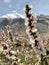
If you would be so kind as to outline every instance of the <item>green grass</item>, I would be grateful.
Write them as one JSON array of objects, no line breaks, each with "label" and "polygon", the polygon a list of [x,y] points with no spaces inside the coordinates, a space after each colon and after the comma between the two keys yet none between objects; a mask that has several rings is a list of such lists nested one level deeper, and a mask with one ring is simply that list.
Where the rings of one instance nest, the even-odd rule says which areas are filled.
[{"label": "green grass", "polygon": [[1,59],[2,62],[0,64],[3,63],[3,65],[7,65],[6,64],[8,65],[12,63],[12,60],[7,58],[1,51],[0,55]]}]

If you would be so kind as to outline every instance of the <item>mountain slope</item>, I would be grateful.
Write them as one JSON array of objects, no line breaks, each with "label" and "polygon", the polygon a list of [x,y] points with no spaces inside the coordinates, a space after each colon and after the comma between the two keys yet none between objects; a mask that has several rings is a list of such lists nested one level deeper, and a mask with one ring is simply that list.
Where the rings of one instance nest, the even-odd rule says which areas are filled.
[{"label": "mountain slope", "polygon": [[[0,28],[6,29],[5,28],[6,25],[10,25],[12,28],[14,33],[15,32],[21,32],[19,31],[25,32],[24,17],[23,16],[17,13],[12,13],[5,15],[1,17],[0,18]],[[39,33],[44,33],[48,31],[49,31],[48,25],[49,27],[49,21],[48,23],[49,19],[49,16],[41,15],[43,16],[39,15],[37,17],[37,23],[36,23],[38,30]]]},{"label": "mountain slope", "polygon": [[6,25],[10,25],[12,27],[13,31],[19,31],[23,30],[24,26],[25,28],[24,23],[24,17],[21,15],[17,13],[12,13],[5,15],[1,17],[0,18],[0,28],[6,29],[5,28]]}]

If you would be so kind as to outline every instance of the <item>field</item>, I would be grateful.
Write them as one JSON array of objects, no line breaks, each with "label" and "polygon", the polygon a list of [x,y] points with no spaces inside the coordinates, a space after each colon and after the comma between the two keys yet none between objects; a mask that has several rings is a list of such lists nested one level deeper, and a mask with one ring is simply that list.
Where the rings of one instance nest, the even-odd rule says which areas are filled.
[{"label": "field", "polygon": [[[10,31],[12,30],[8,31],[12,34],[10,36],[8,32],[7,35],[4,33],[4,30],[1,30],[0,33],[0,65],[31,65],[35,65],[35,64],[38,60],[37,61],[36,55],[33,50],[33,49],[29,43],[29,41],[27,37],[26,33],[20,33],[13,35],[14,34]],[[48,39],[47,44],[49,44],[49,40]],[[48,47],[49,47],[48,45],[45,46],[49,49]],[[4,48],[5,45],[7,48]],[[12,39],[11,37],[12,35]],[[43,41],[44,41],[44,40],[43,39]],[[48,61],[48,60],[47,59],[47,61]],[[14,64],[14,63],[15,63],[16,64]]]}]

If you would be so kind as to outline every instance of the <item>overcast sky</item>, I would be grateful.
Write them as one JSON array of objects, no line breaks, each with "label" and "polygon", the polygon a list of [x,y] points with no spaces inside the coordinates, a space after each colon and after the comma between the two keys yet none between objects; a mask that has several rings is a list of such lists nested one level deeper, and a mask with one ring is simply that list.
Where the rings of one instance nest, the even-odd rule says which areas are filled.
[{"label": "overcast sky", "polygon": [[23,16],[23,7],[27,4],[34,6],[33,7],[32,11],[37,14],[39,13],[40,14],[44,14],[49,15],[49,0],[0,0],[0,16],[3,16],[4,15],[12,12],[15,11],[18,13],[22,14]]}]

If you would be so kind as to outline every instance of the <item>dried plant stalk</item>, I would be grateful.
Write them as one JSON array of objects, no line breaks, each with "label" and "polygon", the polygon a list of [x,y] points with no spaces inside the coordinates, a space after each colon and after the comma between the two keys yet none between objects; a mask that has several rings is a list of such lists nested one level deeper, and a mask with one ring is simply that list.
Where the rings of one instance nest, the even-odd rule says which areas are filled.
[{"label": "dried plant stalk", "polygon": [[28,12],[32,9],[31,8],[29,5],[26,5],[24,8],[25,16],[25,20],[26,30],[26,34],[27,34],[29,39],[29,43],[32,45],[33,49],[35,52],[37,56],[38,61],[39,60],[38,64],[40,62],[42,57],[46,55],[46,51],[42,42],[41,42],[39,37],[38,34],[37,28],[35,26],[35,24],[34,24],[37,18],[34,18],[34,16]]},{"label": "dried plant stalk", "polygon": [[8,24],[6,27],[8,35],[10,41],[13,42],[13,35],[11,29],[11,28]]}]

